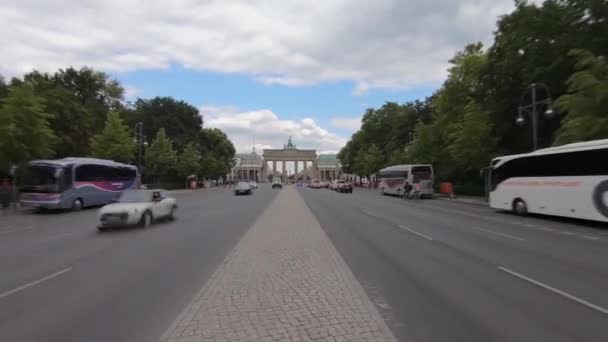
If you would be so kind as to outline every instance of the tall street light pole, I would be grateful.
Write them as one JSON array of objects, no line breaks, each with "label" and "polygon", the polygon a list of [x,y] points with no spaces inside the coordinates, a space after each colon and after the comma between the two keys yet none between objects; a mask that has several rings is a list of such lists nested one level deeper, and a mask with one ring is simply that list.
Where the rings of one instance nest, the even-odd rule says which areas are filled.
[{"label": "tall street light pole", "polygon": [[136,140],[138,147],[138,164],[137,166],[140,177],[140,181],[141,181],[143,172],[142,171],[142,160],[143,146],[148,143],[145,141],[146,137],[143,133],[143,122],[137,122],[135,125],[134,129]]},{"label": "tall street light pole", "polygon": [[[538,146],[538,110],[539,106],[545,107],[546,109],[544,113],[546,117],[551,118],[555,114],[551,106],[551,98],[549,89],[547,85],[543,83],[534,83],[526,88],[520,99],[520,103],[518,109],[518,116],[516,120],[516,124],[522,125],[526,122],[523,114],[528,114],[530,117],[532,126],[533,150],[537,150]],[[544,99],[538,100],[537,95],[537,88],[543,88],[546,96]],[[530,90],[531,94],[531,103],[523,106],[523,100]]]}]

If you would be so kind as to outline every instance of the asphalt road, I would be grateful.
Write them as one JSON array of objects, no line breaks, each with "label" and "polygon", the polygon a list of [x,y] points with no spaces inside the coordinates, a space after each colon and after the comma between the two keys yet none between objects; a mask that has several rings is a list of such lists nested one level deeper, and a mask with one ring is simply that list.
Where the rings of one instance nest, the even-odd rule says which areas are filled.
[{"label": "asphalt road", "polygon": [[[519,217],[493,211],[483,206],[439,200],[407,201],[393,197],[384,197],[372,191],[356,189],[354,194],[340,194],[332,191],[300,188],[299,192],[397,338],[404,341],[608,341],[608,229],[603,225],[541,217]],[[75,213],[43,214],[24,213],[0,216],[0,342],[55,341],[155,341],[162,335],[279,191],[263,186],[252,196],[235,196],[226,188],[176,194],[180,207],[177,221],[158,224],[149,229],[130,229],[99,234],[95,229],[97,209],[90,209]]]},{"label": "asphalt road", "polygon": [[372,191],[360,190],[351,195],[303,188],[300,192],[330,238],[383,316],[398,339],[406,341],[608,341],[608,227],[584,222],[536,217],[521,218],[505,213],[498,213],[480,205],[455,203],[443,200],[408,201],[394,197],[384,197]]},{"label": "asphalt road", "polygon": [[269,188],[262,188],[252,196],[235,196],[227,189],[213,189],[175,195],[180,206],[176,221],[156,224],[148,229],[131,229],[98,233],[95,227],[97,209],[51,214],[26,213],[0,216],[0,342],[50,341],[73,342],[92,341],[154,341],[158,339],[219,265],[276,194]]}]

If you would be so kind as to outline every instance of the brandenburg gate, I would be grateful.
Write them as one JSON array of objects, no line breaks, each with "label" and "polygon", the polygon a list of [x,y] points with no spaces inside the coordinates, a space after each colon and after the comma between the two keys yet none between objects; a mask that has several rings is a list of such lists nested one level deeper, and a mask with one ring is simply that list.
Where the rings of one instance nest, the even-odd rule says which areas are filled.
[{"label": "brandenburg gate", "polygon": [[[298,166],[299,162],[303,162],[303,178],[306,179],[306,174],[310,171],[312,171],[311,178],[317,178],[318,171],[316,150],[307,150],[297,149],[290,136],[287,145],[284,145],[283,149],[264,149],[263,154],[264,163],[272,162],[272,166],[271,173],[273,177],[278,174],[277,165],[277,161],[280,161],[282,165],[282,169],[281,176],[282,182],[287,182],[287,177],[286,162],[294,162],[295,168],[294,176],[298,179],[299,175]],[[311,167],[307,166],[310,161]]]}]

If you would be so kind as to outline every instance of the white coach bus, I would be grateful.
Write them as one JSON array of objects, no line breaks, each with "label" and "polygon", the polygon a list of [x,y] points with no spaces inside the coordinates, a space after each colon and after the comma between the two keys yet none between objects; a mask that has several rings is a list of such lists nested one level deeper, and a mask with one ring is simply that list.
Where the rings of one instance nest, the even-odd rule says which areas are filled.
[{"label": "white coach bus", "polygon": [[405,192],[405,186],[406,182],[413,186],[419,183],[421,197],[432,197],[434,193],[433,186],[433,169],[431,165],[425,164],[418,165],[398,165],[390,166],[380,170],[376,175],[379,182],[378,184],[378,188],[381,194],[388,194],[392,195],[403,196]]},{"label": "white coach bus", "polygon": [[538,150],[531,153],[498,157],[492,160],[489,170],[490,180],[489,204],[493,208],[498,209],[511,210],[519,214],[534,213],[568,217],[608,222],[608,139],[571,144]]}]

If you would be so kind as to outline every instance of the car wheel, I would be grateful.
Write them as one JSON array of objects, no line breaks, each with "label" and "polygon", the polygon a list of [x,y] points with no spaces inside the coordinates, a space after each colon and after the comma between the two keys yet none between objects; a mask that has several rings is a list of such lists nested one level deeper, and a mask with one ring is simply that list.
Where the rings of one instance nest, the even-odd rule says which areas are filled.
[{"label": "car wheel", "polygon": [[97,228],[99,232],[103,232],[107,231],[107,227],[98,226]]},{"label": "car wheel", "polygon": [[524,216],[528,213],[527,205],[526,204],[523,200],[519,199],[516,199],[513,204],[513,210],[517,215]]},{"label": "car wheel", "polygon": [[174,213],[175,211],[175,207],[172,207],[168,216],[167,217],[168,220],[170,221],[174,221],[175,219]]},{"label": "car wheel", "polygon": [[152,214],[148,211],[147,211],[143,213],[141,220],[141,225],[143,228],[147,228],[151,226],[153,219]]},{"label": "car wheel", "polygon": [[72,205],[72,211],[80,211],[83,207],[83,203],[81,199],[79,198],[75,200]]}]

